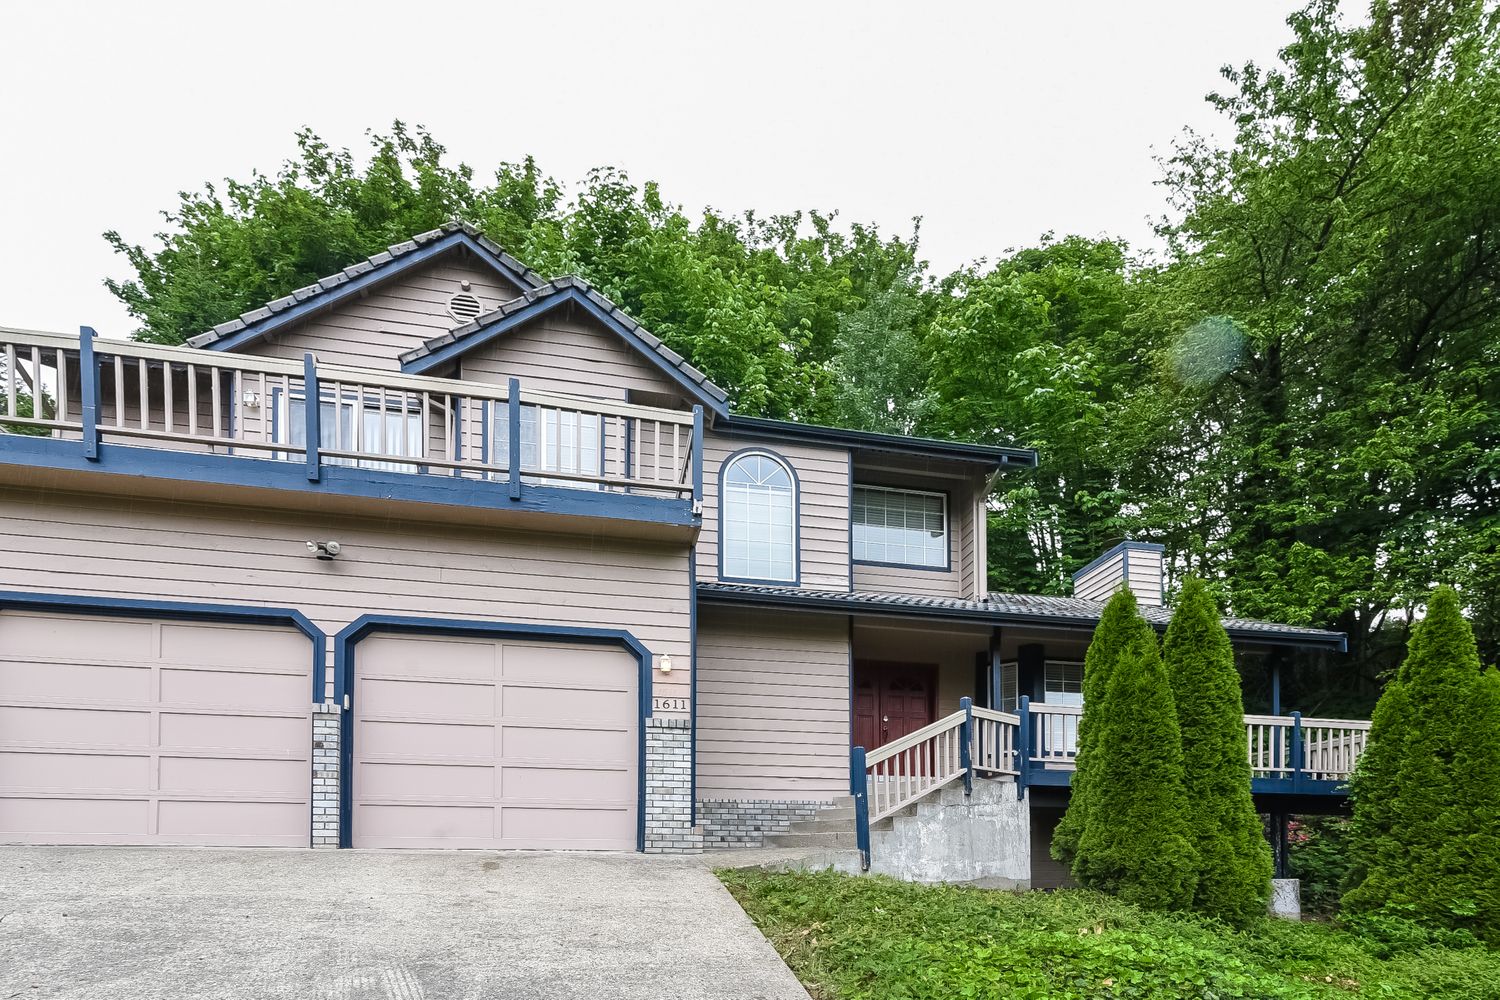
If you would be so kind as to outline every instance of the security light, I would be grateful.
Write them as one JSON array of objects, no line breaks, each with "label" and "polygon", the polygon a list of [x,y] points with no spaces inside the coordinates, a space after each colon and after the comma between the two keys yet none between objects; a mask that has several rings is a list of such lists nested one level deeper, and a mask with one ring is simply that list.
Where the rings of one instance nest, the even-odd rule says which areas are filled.
[{"label": "security light", "polygon": [[342,550],[339,542],[332,540],[319,542],[311,540],[306,543],[309,551],[321,561],[331,561]]}]

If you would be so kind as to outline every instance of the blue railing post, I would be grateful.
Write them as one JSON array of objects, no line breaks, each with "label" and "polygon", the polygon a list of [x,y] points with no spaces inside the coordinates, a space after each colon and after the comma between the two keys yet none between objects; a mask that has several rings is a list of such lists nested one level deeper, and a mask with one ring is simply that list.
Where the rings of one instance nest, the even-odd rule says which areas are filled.
[{"label": "blue railing post", "polygon": [[93,461],[99,460],[98,414],[99,402],[99,375],[94,342],[96,333],[92,327],[82,326],[80,330],[80,374],[82,441],[84,458]]},{"label": "blue railing post", "polygon": [[1019,699],[1017,716],[1019,720],[1016,744],[1016,761],[1018,798],[1024,801],[1030,764],[1031,728],[1031,717],[1028,696],[1022,695]]},{"label": "blue railing post", "polygon": [[704,420],[703,407],[696,404],[693,408],[692,455],[692,485],[693,491],[692,500],[694,513],[701,513],[703,498],[703,430]]},{"label": "blue railing post", "polygon": [[972,699],[967,696],[960,699],[960,706],[965,714],[965,719],[961,727],[960,762],[963,770],[965,795],[971,795],[973,787],[973,768],[971,743],[974,731],[973,726]]},{"label": "blue railing post", "polygon": [[1303,780],[1304,754],[1302,724],[1302,719],[1300,711],[1293,711],[1292,716],[1293,725],[1291,747],[1292,789],[1294,793],[1301,791]]},{"label": "blue railing post", "polygon": [[850,778],[850,790],[854,801],[856,832],[856,843],[861,855],[862,870],[868,870],[870,865],[870,830],[868,800],[868,779],[865,748],[856,746],[851,751]]},{"label": "blue railing post", "polygon": [[509,495],[511,500],[518,501],[521,497],[521,465],[522,459],[521,436],[521,410],[519,380],[511,377],[508,381],[508,459]]},{"label": "blue railing post", "polygon": [[321,397],[315,357],[310,351],[304,354],[304,395],[306,475],[308,480],[314,482],[319,481],[321,461],[320,455],[321,439],[320,427],[321,409]]}]

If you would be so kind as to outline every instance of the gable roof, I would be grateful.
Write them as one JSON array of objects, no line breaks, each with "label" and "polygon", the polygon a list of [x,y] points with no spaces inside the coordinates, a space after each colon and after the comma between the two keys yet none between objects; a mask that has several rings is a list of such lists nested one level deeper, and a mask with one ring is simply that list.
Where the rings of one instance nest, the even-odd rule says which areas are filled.
[{"label": "gable roof", "polygon": [[[1054,625],[1094,628],[1101,617],[1106,603],[1069,597],[991,592],[983,600],[880,593],[811,590],[793,587],[730,584],[707,582],[696,585],[699,598],[744,604],[853,612],[863,610],[912,616],[1004,624]],[[1221,620],[1229,636],[1236,641],[1306,646],[1346,652],[1346,633],[1227,616]],[[1156,628],[1165,629],[1173,616],[1170,607],[1141,606],[1141,614]]]},{"label": "gable roof", "polygon": [[578,306],[637,350],[645,359],[684,389],[687,395],[721,418],[729,416],[727,393],[584,280],[575,276],[564,276],[527,290],[524,294],[479,317],[400,355],[402,371],[415,374],[425,373],[499,337],[536,318],[569,305]]},{"label": "gable roof", "polygon": [[511,256],[472,225],[461,222],[450,222],[435,230],[419,234],[325,278],[188,339],[188,346],[223,351],[233,350],[322,309],[327,308],[378,283],[462,246],[471,251],[476,258],[492,266],[500,275],[524,290],[542,285],[542,277]]}]

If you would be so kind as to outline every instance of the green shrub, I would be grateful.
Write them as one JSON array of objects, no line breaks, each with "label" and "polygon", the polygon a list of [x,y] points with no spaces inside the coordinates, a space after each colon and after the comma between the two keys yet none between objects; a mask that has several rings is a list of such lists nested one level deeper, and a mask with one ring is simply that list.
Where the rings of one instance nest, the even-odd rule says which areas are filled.
[{"label": "green shrub", "polygon": [[1093,749],[1110,719],[1105,712],[1105,700],[1115,664],[1124,648],[1135,640],[1146,638],[1154,640],[1154,632],[1139,611],[1134,593],[1127,588],[1116,593],[1107,604],[1095,629],[1085,657],[1083,684],[1083,713],[1079,721],[1078,746],[1067,811],[1053,833],[1051,852],[1054,859],[1070,865],[1078,848],[1090,806],[1091,790],[1097,759]]},{"label": "green shrub", "polygon": [[1343,817],[1321,816],[1301,816],[1292,821],[1288,843],[1291,875],[1301,881],[1301,900],[1304,912],[1319,916],[1329,916],[1337,911],[1341,892],[1349,876],[1349,821]]},{"label": "green shrub", "polygon": [[1170,680],[1181,734],[1184,787],[1192,807],[1188,815],[1189,835],[1198,855],[1193,908],[1236,925],[1266,914],[1272,871],[1271,853],[1251,795],[1251,776],[1239,678],[1230,641],[1222,625],[1216,604],[1201,579],[1187,578],[1164,640],[1162,658]]},{"label": "green shrub", "polygon": [[1353,784],[1354,814],[1352,840],[1355,862],[1343,904],[1351,914],[1394,913],[1431,926],[1466,929],[1492,943],[1500,943],[1500,677],[1481,671],[1473,634],[1452,588],[1438,588],[1423,620],[1414,627],[1407,658],[1377,704],[1368,749],[1359,762]]},{"label": "green shrub", "polygon": [[1143,908],[1161,910],[1186,907],[1192,902],[1196,881],[1197,854],[1191,841],[1183,773],[1182,743],[1171,687],[1152,633],[1133,637],[1116,661],[1102,708],[1110,721],[1098,734],[1090,751],[1097,756],[1090,789],[1091,801],[1071,870],[1081,885],[1110,892]]}]

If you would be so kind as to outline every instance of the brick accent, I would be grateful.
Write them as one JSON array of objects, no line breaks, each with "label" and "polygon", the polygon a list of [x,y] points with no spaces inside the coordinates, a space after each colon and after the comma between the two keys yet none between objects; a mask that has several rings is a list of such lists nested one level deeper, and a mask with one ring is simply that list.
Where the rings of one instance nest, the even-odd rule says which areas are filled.
[{"label": "brick accent", "polygon": [[787,832],[792,822],[814,818],[827,802],[759,800],[699,800],[698,817],[703,830],[703,848],[711,849],[762,847],[765,835]]},{"label": "brick accent", "polygon": [[700,853],[703,847],[702,829],[692,824],[692,734],[689,721],[685,719],[650,718],[646,720],[646,746],[645,853]]},{"label": "brick accent", "polygon": [[326,703],[314,707],[313,718],[312,822],[312,848],[337,848],[339,844],[340,752],[342,712],[336,704]]}]

